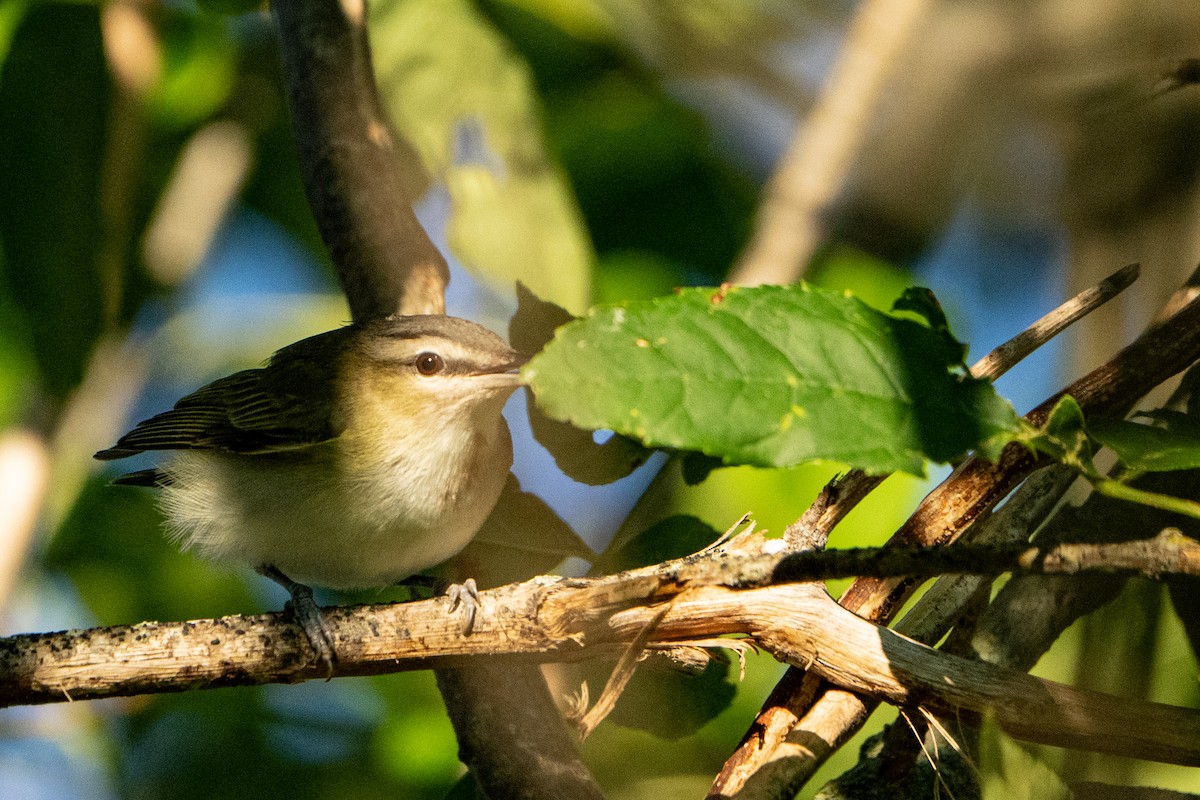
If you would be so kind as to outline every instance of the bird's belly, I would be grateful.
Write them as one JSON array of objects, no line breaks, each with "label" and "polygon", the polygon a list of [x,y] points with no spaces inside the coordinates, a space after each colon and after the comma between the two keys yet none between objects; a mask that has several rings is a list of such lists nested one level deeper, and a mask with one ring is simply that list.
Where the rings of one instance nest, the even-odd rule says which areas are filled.
[{"label": "bird's belly", "polygon": [[[169,532],[184,546],[213,561],[252,566],[270,564],[297,581],[337,589],[384,586],[447,560],[465,547],[496,503],[511,462],[511,449],[489,454],[491,467],[456,485],[435,484],[439,477],[377,473],[373,479],[330,483],[326,465],[291,464],[285,469],[266,469],[260,464],[211,453],[183,453],[169,468],[175,483],[164,489],[162,500]],[[435,481],[434,490],[417,493],[403,490],[415,480]],[[231,466],[240,472],[231,480]]]},{"label": "bird's belly", "polygon": [[357,523],[342,516],[328,516],[320,525],[322,536],[295,536],[292,528],[281,528],[246,550],[237,560],[255,564],[271,563],[292,578],[301,582],[337,589],[376,587],[390,584],[449,559],[469,543],[482,520],[476,523],[448,514],[436,525],[418,525],[397,521],[385,528]]}]

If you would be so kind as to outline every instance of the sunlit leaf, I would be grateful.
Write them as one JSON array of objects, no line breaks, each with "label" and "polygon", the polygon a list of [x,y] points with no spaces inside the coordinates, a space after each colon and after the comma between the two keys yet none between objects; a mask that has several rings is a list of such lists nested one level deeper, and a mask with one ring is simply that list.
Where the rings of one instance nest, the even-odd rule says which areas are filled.
[{"label": "sunlit leaf", "polygon": [[590,286],[591,246],[567,185],[545,154],[535,93],[525,64],[468,0],[430,0],[418,4],[387,0],[372,5],[371,28],[374,61],[384,102],[401,133],[412,142],[429,171],[446,183],[455,208],[449,233],[453,250],[467,265],[509,282],[519,278],[541,295],[577,313],[586,306]]},{"label": "sunlit leaf", "polygon": [[787,466],[818,459],[840,461],[874,472],[897,471],[921,473],[925,459],[947,462],[987,439],[1017,429],[1016,412],[985,383],[962,374],[958,343],[921,324],[877,312],[852,297],[799,285],[791,287],[724,288],[717,290],[685,290],[674,296],[599,308],[561,329],[553,342],[523,370],[546,413],[584,427],[609,428],[654,446],[696,450],[736,463],[764,466]]}]

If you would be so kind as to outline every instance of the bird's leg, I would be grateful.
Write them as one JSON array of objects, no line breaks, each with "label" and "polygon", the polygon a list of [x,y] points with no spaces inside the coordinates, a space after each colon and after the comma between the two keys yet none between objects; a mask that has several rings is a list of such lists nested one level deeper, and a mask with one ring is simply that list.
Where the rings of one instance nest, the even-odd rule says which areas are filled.
[{"label": "bird's leg", "polygon": [[331,636],[325,624],[321,610],[316,604],[310,587],[292,580],[273,565],[265,564],[255,568],[257,572],[277,583],[288,591],[290,599],[284,608],[301,628],[316,654],[318,660],[325,666],[327,679],[333,678],[336,653]]}]

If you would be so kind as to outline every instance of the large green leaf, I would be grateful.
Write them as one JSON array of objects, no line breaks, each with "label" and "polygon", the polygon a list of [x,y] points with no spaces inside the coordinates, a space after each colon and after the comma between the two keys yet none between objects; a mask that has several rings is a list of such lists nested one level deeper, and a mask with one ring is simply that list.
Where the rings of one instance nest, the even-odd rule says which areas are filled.
[{"label": "large green leaf", "polygon": [[525,367],[523,374],[547,414],[588,428],[608,428],[655,446],[702,451],[731,463],[784,467],[812,460],[835,460],[875,472],[900,470],[920,474],[925,459],[942,462],[954,459],[987,439],[1017,429],[1016,412],[985,382],[968,377],[961,364],[961,346],[945,332],[876,311],[852,297],[803,284],[789,287],[690,289],[673,296],[594,309],[587,317],[562,327],[548,347]]}]

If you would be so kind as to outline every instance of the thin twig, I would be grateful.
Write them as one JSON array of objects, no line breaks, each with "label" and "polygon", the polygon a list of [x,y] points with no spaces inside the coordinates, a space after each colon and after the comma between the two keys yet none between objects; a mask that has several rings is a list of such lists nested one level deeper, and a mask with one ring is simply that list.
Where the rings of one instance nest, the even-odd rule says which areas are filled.
[{"label": "thin twig", "polygon": [[824,89],[799,129],[767,187],[751,242],[730,275],[731,282],[742,284],[791,283],[800,278],[823,238],[823,216],[842,188],[861,146],[870,120],[898,58],[928,6],[928,0],[867,0],[858,8],[848,30],[845,43]]},{"label": "thin twig", "polygon": [[971,367],[972,376],[994,380],[1074,323],[1106,303],[1128,288],[1140,275],[1140,265],[1132,264],[1114,273],[1098,284],[1080,293],[1038,320],[1021,333],[997,347]]}]

